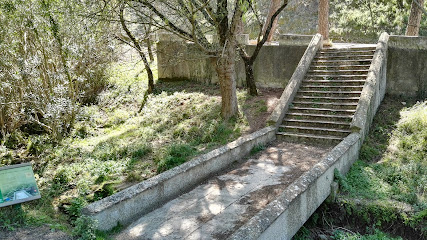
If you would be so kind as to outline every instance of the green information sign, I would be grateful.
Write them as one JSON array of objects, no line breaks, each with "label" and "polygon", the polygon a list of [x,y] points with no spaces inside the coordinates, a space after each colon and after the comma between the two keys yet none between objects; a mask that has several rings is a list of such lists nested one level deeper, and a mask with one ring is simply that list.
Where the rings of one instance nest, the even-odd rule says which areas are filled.
[{"label": "green information sign", "polygon": [[21,164],[3,167],[0,168],[0,207],[7,206],[37,199],[41,198],[34,175],[31,163],[24,163],[26,164]]}]

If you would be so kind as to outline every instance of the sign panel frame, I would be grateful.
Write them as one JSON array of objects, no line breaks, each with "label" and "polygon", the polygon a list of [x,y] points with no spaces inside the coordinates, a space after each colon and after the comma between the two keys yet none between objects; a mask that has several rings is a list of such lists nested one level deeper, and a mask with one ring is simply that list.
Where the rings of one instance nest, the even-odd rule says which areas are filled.
[{"label": "sign panel frame", "polygon": [[[34,200],[42,198],[37,185],[31,163],[22,163],[24,164],[9,165],[11,166],[0,167],[0,208]],[[8,191],[1,191],[5,189]]]}]

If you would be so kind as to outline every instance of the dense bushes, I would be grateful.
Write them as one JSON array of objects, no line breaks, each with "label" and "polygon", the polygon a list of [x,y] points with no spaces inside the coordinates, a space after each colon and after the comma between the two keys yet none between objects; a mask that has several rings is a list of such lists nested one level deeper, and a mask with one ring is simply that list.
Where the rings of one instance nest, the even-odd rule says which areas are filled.
[{"label": "dense bushes", "polygon": [[103,88],[104,71],[108,58],[108,45],[102,29],[107,27],[81,17],[90,10],[90,6],[80,7],[77,1],[30,0],[26,1],[16,0],[1,0],[0,5],[0,131],[0,137],[4,143],[18,129],[31,133],[48,132],[55,139],[71,129],[79,104],[92,100],[95,93]]},{"label": "dense bushes", "polygon": [[[334,39],[352,41],[354,42],[367,41],[378,38],[379,34],[385,31],[391,34],[404,35],[408,21],[412,1],[406,0],[374,0],[370,1],[362,0],[332,0],[330,3],[331,9],[330,13],[331,33],[331,37]],[[420,29],[420,36],[427,36],[427,17],[423,16]]]}]

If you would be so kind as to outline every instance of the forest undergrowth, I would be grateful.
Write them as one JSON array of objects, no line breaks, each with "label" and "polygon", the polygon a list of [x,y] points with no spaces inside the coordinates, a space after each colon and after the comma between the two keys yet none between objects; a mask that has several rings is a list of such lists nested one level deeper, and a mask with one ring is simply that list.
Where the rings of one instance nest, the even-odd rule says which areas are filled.
[{"label": "forest undergrowth", "polygon": [[70,232],[74,225],[88,226],[89,224],[80,218],[80,210],[89,203],[104,198],[136,183],[142,181],[183,163],[194,157],[234,140],[251,130],[245,112],[249,112],[253,115],[266,114],[268,102],[251,98],[244,89],[238,91],[239,106],[243,110],[239,117],[224,121],[220,115],[220,98],[219,87],[215,85],[207,85],[189,81],[169,82],[157,82],[155,92],[148,95],[145,104],[141,109],[147,84],[146,74],[142,71],[142,63],[137,61],[114,63],[108,70],[106,87],[98,96],[93,104],[82,105],[79,109],[74,127],[68,136],[58,141],[53,141],[48,134],[30,134],[23,130],[15,131],[0,148],[0,166],[31,162],[33,167],[42,198],[39,200],[23,204],[23,212],[12,207],[5,207],[0,210],[0,230],[14,230],[23,226],[37,226],[47,224],[52,228]]}]

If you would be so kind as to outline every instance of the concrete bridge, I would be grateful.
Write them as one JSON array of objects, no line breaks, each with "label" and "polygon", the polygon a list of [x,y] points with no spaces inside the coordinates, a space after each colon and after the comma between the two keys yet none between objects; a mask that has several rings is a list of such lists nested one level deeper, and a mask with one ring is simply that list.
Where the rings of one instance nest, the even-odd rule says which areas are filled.
[{"label": "concrete bridge", "polygon": [[[427,86],[425,63],[427,59],[427,39],[392,36],[383,33],[377,44],[370,45],[354,44],[338,44],[328,49],[321,49],[321,35],[310,36],[307,43],[307,36],[282,36],[278,45],[266,47],[258,62],[282,64],[279,70],[264,72],[268,77],[258,78],[258,84],[265,86],[286,86],[279,103],[267,122],[269,126],[196,158],[177,167],[92,204],[83,209],[85,214],[98,221],[100,230],[109,230],[119,223],[125,226],[124,230],[115,236],[116,239],[290,239],[328,196],[334,187],[334,171],[338,170],[344,175],[358,157],[360,148],[374,116],[386,92],[390,94],[404,94],[408,96],[426,96]],[[167,68],[161,68],[170,61],[170,56],[159,54],[159,77],[164,78],[189,78],[201,81],[214,81],[209,58],[202,62],[198,58],[199,65],[191,63],[196,57],[185,60]],[[179,45],[188,48],[179,48],[187,54],[193,54],[192,46],[182,42],[164,44],[160,41],[158,49],[175,48]],[[250,155],[251,150],[261,145],[266,146],[264,150],[254,155]],[[292,52],[296,54],[285,64],[288,55]],[[241,74],[241,66],[237,66],[237,75]],[[267,60],[269,52],[273,60]],[[291,39],[292,44],[283,45]],[[273,53],[284,54],[279,57]],[[277,74],[283,71],[287,74]]]}]

